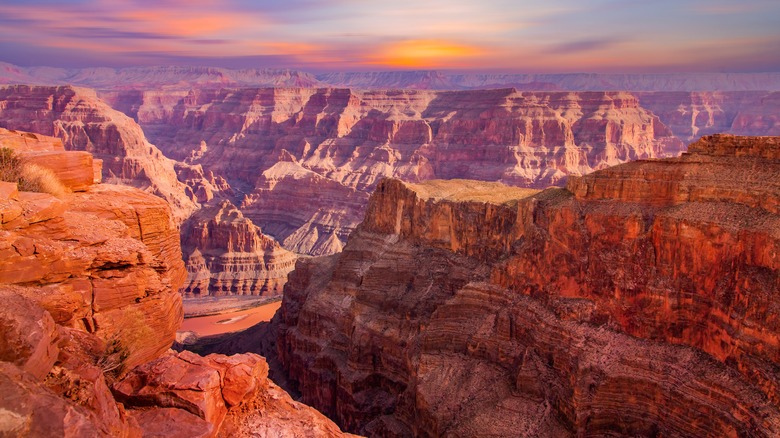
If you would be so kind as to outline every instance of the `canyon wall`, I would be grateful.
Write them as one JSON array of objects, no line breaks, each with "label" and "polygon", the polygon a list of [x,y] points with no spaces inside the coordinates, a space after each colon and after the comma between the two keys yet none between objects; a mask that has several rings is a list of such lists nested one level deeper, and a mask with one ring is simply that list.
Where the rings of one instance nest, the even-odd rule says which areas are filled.
[{"label": "canyon wall", "polygon": [[280,362],[306,403],[312,404],[347,429],[374,436],[510,435],[533,436],[777,436],[780,432],[780,309],[776,298],[780,292],[780,137],[711,136],[699,140],[680,158],[636,161],[568,180],[567,188],[548,189],[535,194],[496,184],[458,181],[412,184],[390,179],[380,183],[372,196],[364,219],[339,256],[300,260],[287,283],[282,308],[271,323]]},{"label": "canyon wall", "polygon": [[672,131],[676,136],[687,143],[696,140],[702,136],[718,133],[728,133],[737,135],[760,136],[773,136],[780,135],[780,93],[761,91],[727,92],[644,92],[636,93],[641,105],[656,114]]},{"label": "canyon wall", "polygon": [[683,145],[659,119],[640,106],[635,96],[619,92],[522,92],[512,89],[451,92],[413,91],[361,91],[346,89],[285,88],[247,89],[196,89],[188,91],[150,91],[136,94],[103,92],[102,96],[115,107],[130,109],[151,140],[167,155],[223,178],[239,194],[246,194],[238,207],[245,215],[291,250],[314,255],[337,252],[362,217],[369,194],[382,177],[395,177],[410,181],[455,177],[500,181],[515,185],[539,187],[562,183],[568,174],[582,174],[632,159],[678,154]]},{"label": "canyon wall", "polygon": [[[0,126],[13,129],[27,130],[60,138],[66,149],[73,151],[87,151],[102,160],[103,181],[137,187],[161,197],[171,205],[177,223],[181,223],[202,205],[234,196],[232,189],[224,178],[203,169],[201,165],[173,162],[147,140],[141,127],[126,115],[112,108],[96,96],[93,90],[70,87],[10,86],[0,88]],[[264,244],[268,249],[267,255],[255,247],[253,258],[261,260],[260,264],[245,260],[246,254],[231,254],[232,250],[215,235],[216,239],[210,240],[212,234],[207,233],[194,240],[186,240],[194,236],[183,235],[183,243],[188,248],[187,259],[188,280],[183,291],[189,295],[196,287],[200,293],[211,294],[238,293],[261,294],[280,293],[287,272],[292,269],[293,261],[290,255],[281,255],[281,249],[270,243]],[[246,228],[250,233],[246,238],[250,240],[258,238],[268,242],[273,241],[255,228]],[[197,251],[189,246],[191,241],[205,246]],[[206,212],[189,222],[202,221]],[[210,254],[203,260],[207,247]],[[221,256],[214,253],[219,246]],[[258,265],[264,269],[255,270]]]},{"label": "canyon wall", "polygon": [[37,133],[60,138],[67,150],[90,152],[103,161],[103,181],[128,185],[148,191],[164,199],[173,209],[176,218],[179,223],[197,208],[190,190],[177,179],[173,162],[165,157],[158,149],[147,141],[141,127],[124,114],[113,109],[97,97],[93,90],[76,88],[68,86],[49,87],[20,85],[0,87],[0,127]]},{"label": "canyon wall", "polygon": [[0,435],[19,437],[138,437],[142,436],[235,437],[264,436],[343,436],[338,427],[315,410],[294,401],[267,378],[268,364],[256,354],[199,356],[186,352],[176,354],[169,350],[182,319],[182,300],[178,290],[185,278],[178,233],[170,207],[162,199],[131,187],[94,183],[98,162],[86,151],[65,151],[60,139],[24,132],[0,130],[0,147],[13,149],[25,163],[34,163],[53,172],[48,178],[60,180],[67,190],[58,197],[45,193],[19,191],[16,182],[0,182],[0,332]]},{"label": "canyon wall", "polygon": [[182,290],[185,297],[193,297],[235,295],[249,295],[276,296],[281,295],[288,273],[294,269],[296,258],[295,254],[282,248],[276,241],[267,237],[228,200],[224,200],[204,206],[182,226],[182,247],[188,275]]}]

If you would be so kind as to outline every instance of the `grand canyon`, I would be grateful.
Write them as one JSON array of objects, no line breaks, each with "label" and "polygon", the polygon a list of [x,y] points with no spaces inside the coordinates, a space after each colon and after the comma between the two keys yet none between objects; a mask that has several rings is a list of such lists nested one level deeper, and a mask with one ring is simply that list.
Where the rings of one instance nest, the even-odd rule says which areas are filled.
[{"label": "grand canyon", "polygon": [[780,56],[777,33],[780,4],[758,0],[739,2],[535,2],[404,0],[385,2],[304,1],[32,1],[0,3],[0,300],[0,437],[199,437],[756,437],[780,437]]}]

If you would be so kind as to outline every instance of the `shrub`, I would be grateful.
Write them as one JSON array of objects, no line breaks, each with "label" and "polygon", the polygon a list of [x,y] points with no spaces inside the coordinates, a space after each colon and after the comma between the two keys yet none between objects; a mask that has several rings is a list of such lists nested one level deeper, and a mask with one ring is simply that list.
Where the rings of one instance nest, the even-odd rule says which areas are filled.
[{"label": "shrub", "polygon": [[128,350],[121,343],[117,335],[113,335],[106,343],[105,350],[101,356],[96,358],[96,366],[100,368],[103,373],[110,383],[115,381],[125,372],[126,360],[129,355]]},{"label": "shrub", "polygon": [[12,149],[4,147],[0,149],[0,181],[11,182],[16,182],[20,191],[24,191],[48,193],[58,197],[63,196],[69,191],[62,183],[54,172],[49,169],[33,164],[25,163],[23,159]]},{"label": "shrub", "polygon": [[11,182],[18,182],[21,172],[22,162],[13,149],[4,147],[0,149],[0,181]]}]

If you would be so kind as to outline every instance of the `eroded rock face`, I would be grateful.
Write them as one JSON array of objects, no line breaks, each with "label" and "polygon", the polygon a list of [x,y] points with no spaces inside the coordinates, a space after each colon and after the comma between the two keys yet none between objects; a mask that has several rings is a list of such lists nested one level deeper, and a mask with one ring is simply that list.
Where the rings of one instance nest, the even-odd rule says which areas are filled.
[{"label": "eroded rock face", "polygon": [[88,151],[103,162],[103,179],[107,182],[119,183],[134,186],[158,195],[170,204],[179,223],[198,206],[186,193],[186,186],[177,180],[172,161],[168,159],[153,145],[147,141],[141,128],[130,118],[110,107],[98,98],[93,90],[65,86],[57,87],[17,85],[0,87],[0,126],[10,129],[27,131],[60,138],[68,151]]},{"label": "eroded rock face", "polygon": [[297,256],[293,253],[284,249],[274,240],[265,235],[229,201],[223,200],[206,206],[185,223],[182,230],[182,240],[188,274],[183,290],[185,297],[196,297],[228,295],[280,295],[288,274],[294,267]]},{"label": "eroded rock face", "polygon": [[291,379],[297,383],[303,399],[351,430],[378,436],[505,435],[542,436],[775,436],[780,432],[779,343],[780,242],[778,138],[716,136],[703,138],[681,158],[635,162],[569,180],[568,189],[549,189],[531,196],[473,182],[459,189],[458,183],[410,184],[391,179],[380,184],[372,197],[364,219],[340,256],[299,261],[288,283],[282,308],[273,323],[279,334],[278,355]]},{"label": "eroded rock face", "polygon": [[674,133],[677,137],[686,142],[692,142],[703,136],[718,133],[726,133],[749,136],[776,136],[780,134],[780,93],[763,91],[729,91],[667,92],[657,91],[636,93],[642,106],[656,114]]},{"label": "eroded rock face", "polygon": [[182,319],[181,298],[178,292],[185,276],[177,230],[168,205],[161,199],[129,187],[109,185],[95,185],[83,192],[75,192],[60,200],[46,193],[12,192],[0,202],[6,210],[22,212],[19,216],[3,223],[0,232],[0,284],[18,286],[18,293],[33,299],[52,316],[57,324],[93,333],[105,341],[114,342],[126,353],[124,364],[128,369],[157,356],[169,348]]},{"label": "eroded rock face", "polygon": [[130,107],[147,134],[168,156],[203,168],[248,194],[239,207],[245,215],[292,250],[309,254],[325,254],[338,251],[363,215],[368,196],[381,178],[394,177],[413,182],[437,178],[466,178],[499,181],[515,185],[539,187],[562,183],[567,174],[581,174],[633,159],[677,154],[683,146],[657,118],[640,106],[633,95],[617,92],[522,92],[512,89],[453,92],[411,91],[363,91],[327,88],[197,89],[187,92],[145,92],[132,96],[133,103],[125,103],[119,94],[109,99],[116,107]]},{"label": "eroded rock face", "polygon": [[[129,186],[88,184],[58,199],[46,193],[19,192],[15,183],[1,182],[0,195],[0,329],[0,436],[29,437],[112,437],[167,436],[190,437],[253,436],[255,426],[267,436],[338,436],[342,435],[337,426],[312,409],[295,402],[268,381],[266,360],[256,355],[212,355],[205,358],[189,353],[174,354],[169,350],[182,319],[182,301],[178,291],[185,278],[178,233],[170,208],[162,199]],[[9,132],[13,141],[0,144],[20,149],[21,153],[62,145],[53,139]],[[50,163],[55,174],[92,173],[93,160],[76,159],[87,152],[56,151],[65,161],[81,168],[69,169]],[[223,423],[229,424],[229,432],[222,432]],[[77,186],[75,180],[69,183],[72,190]],[[29,143],[39,138],[42,144]]]}]

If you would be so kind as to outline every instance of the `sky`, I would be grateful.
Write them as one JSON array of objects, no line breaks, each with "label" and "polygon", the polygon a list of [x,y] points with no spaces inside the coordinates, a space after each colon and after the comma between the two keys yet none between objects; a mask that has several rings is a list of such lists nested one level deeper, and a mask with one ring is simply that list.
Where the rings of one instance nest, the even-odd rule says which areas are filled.
[{"label": "sky", "polygon": [[254,0],[0,0],[0,61],[25,66],[76,67],[166,65],[196,65],[235,68],[285,67],[314,72],[347,71],[436,70],[531,73],[600,72],[651,73],[666,72],[751,72],[780,71],[780,0],[468,0]]}]

